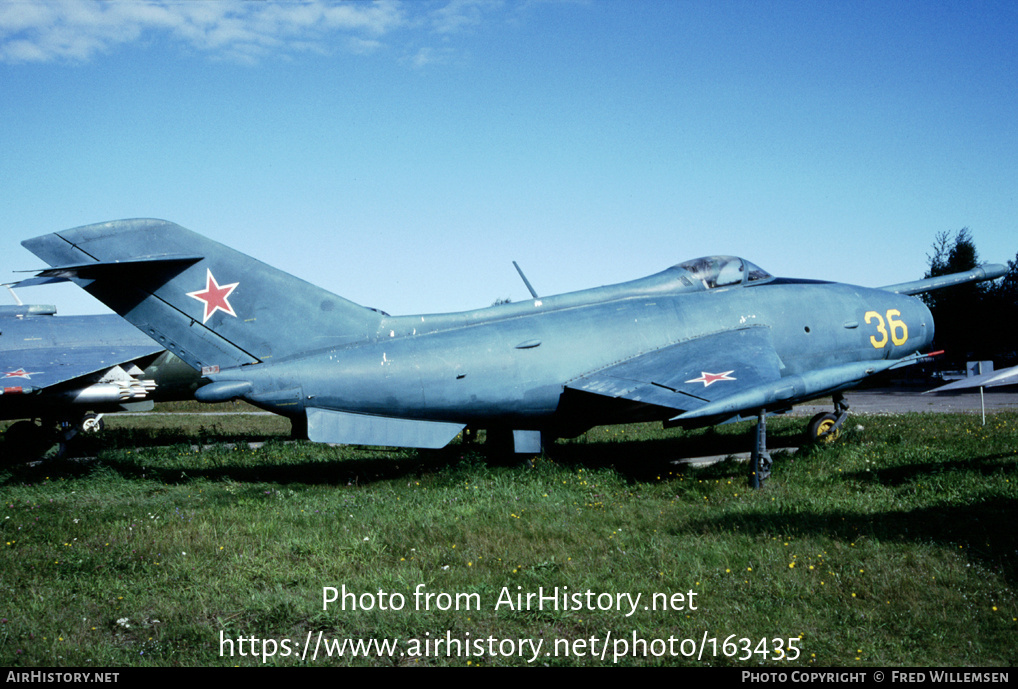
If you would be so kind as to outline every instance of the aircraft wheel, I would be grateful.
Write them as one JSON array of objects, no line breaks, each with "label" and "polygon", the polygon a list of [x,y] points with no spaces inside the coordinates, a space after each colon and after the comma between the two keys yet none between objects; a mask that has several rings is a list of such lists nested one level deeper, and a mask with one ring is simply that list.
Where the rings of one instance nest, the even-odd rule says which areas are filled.
[{"label": "aircraft wheel", "polygon": [[834,442],[840,435],[840,429],[835,428],[838,418],[834,413],[819,413],[812,418],[807,427],[807,438],[809,442],[817,444],[829,444]]},{"label": "aircraft wheel", "polygon": [[88,413],[83,418],[80,425],[83,432],[88,433],[96,433],[102,431],[105,427],[105,423],[100,415],[93,413]]}]

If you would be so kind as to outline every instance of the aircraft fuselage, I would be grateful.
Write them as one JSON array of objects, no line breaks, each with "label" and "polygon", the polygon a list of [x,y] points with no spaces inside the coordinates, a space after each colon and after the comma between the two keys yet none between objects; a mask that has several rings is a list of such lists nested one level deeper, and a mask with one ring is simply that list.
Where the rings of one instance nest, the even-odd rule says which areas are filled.
[{"label": "aircraft fuselage", "polygon": [[[274,411],[291,415],[302,413],[306,406],[421,419],[456,419],[469,424],[498,423],[544,425],[570,421],[554,417],[571,412],[563,406],[564,385],[572,379],[667,346],[721,332],[757,327],[769,328],[786,376],[851,362],[900,358],[929,346],[933,338],[933,317],[918,298],[843,284],[784,280],[703,290],[668,289],[660,274],[629,283],[456,314],[387,317],[373,341],[319,351],[287,360],[233,369],[253,386],[251,400]],[[667,418],[662,410],[634,410],[634,418]],[[216,380],[231,378],[225,370]]]}]

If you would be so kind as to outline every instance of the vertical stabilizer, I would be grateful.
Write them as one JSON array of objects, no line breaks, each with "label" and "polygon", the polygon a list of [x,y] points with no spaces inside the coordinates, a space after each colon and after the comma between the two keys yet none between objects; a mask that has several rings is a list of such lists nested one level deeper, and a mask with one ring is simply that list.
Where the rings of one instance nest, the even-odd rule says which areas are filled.
[{"label": "vertical stabilizer", "polygon": [[381,315],[172,223],[160,220],[141,219],[109,222],[72,229],[23,241],[25,247],[54,267],[41,275],[70,279],[195,368],[209,372],[367,340],[376,335]]}]

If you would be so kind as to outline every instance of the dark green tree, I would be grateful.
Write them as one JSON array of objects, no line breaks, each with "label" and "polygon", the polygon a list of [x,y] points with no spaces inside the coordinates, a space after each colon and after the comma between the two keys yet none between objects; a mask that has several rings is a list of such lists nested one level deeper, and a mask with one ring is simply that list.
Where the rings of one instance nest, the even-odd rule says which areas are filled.
[{"label": "dark green tree", "polygon": [[1015,333],[1015,325],[1018,321],[1018,254],[1015,259],[1008,262],[1008,271],[1003,277],[996,281],[987,289],[983,313],[988,323],[988,332],[989,345],[992,349],[994,362],[997,368],[1018,365],[1018,337]]},{"label": "dark green tree", "polygon": [[970,230],[966,227],[958,231],[952,241],[950,234],[946,231],[937,234],[933,245],[933,253],[926,256],[930,267],[925,276],[929,278],[972,269],[978,265],[978,254]]},{"label": "dark green tree", "polygon": [[[968,360],[994,360],[998,366],[1004,364],[1013,354],[1016,344],[1007,340],[1011,332],[1005,333],[1005,324],[1015,321],[1001,319],[1007,313],[1014,314],[1015,289],[1018,285],[1018,268],[1012,263],[1010,274],[996,284],[970,283],[926,293],[923,298],[930,308],[935,320],[935,347],[945,350],[944,363],[949,368],[962,368]],[[946,231],[937,234],[932,249],[932,253],[927,255],[929,267],[925,277],[933,277],[971,270],[980,264],[973,237],[968,228],[962,228],[953,237]],[[1007,282],[1010,291],[999,286]],[[1010,309],[1005,308],[1010,297]]]}]

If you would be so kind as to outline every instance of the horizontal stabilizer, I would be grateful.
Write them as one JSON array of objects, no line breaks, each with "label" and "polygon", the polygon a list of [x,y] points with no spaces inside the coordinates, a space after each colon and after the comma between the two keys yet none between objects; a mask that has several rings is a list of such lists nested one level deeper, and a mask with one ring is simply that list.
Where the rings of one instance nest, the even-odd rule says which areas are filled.
[{"label": "horizontal stabilizer", "polygon": [[407,447],[437,449],[445,446],[464,428],[465,424],[384,417],[315,408],[307,409],[308,431],[309,440],[316,442],[397,447]]},{"label": "horizontal stabilizer", "polygon": [[180,271],[188,266],[201,260],[203,256],[162,256],[160,257],[145,257],[119,261],[82,263],[60,266],[54,266],[39,272],[38,277],[45,278],[71,280],[75,278],[84,279],[94,279],[105,276],[121,276],[135,272],[148,272],[154,269],[178,266]]}]

